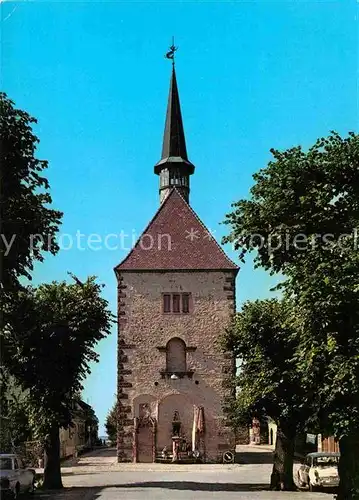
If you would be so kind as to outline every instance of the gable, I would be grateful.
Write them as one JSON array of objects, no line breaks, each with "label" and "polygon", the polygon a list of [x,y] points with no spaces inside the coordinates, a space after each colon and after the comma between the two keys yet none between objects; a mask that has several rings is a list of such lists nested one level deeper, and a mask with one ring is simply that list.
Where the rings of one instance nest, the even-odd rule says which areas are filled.
[{"label": "gable", "polygon": [[119,271],[142,270],[231,270],[238,271],[238,266],[230,260],[202,222],[178,191],[174,188],[163,203],[129,254],[115,269]]}]

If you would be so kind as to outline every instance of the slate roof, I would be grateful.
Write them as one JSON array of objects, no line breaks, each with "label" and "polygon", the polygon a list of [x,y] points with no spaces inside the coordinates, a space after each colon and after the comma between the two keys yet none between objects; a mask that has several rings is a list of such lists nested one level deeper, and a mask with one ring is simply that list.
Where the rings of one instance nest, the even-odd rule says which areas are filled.
[{"label": "slate roof", "polygon": [[120,272],[129,271],[183,270],[229,270],[238,271],[238,266],[230,260],[202,222],[178,191],[173,188],[129,254],[115,269]]},{"label": "slate roof", "polygon": [[173,65],[169,94],[163,140],[162,152],[160,161],[156,164],[154,170],[156,174],[160,173],[161,169],[170,164],[176,164],[176,167],[188,169],[190,174],[193,174],[195,168],[188,158],[183,123],[180,102],[176,76],[175,69]]}]

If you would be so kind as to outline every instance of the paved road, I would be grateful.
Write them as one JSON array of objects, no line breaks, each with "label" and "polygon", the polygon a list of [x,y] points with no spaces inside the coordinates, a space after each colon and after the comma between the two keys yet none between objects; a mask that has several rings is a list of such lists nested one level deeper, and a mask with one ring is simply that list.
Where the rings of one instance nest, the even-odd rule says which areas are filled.
[{"label": "paved road", "polygon": [[54,493],[38,492],[39,500],[145,500],[149,499],[162,500],[278,500],[332,500],[334,494],[301,492],[274,492],[268,491],[268,484],[271,468],[271,450],[254,450],[245,446],[239,450],[239,457],[242,463],[228,466],[216,465],[190,465],[132,464],[116,464],[115,450],[98,450],[80,459],[77,463],[67,463],[62,470],[65,490],[54,495]]}]

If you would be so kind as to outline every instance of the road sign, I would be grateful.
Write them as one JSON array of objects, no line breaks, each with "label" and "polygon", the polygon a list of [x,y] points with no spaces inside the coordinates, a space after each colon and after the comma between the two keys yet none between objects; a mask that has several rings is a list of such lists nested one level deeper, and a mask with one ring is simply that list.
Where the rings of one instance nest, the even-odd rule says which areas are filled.
[{"label": "road sign", "polygon": [[223,462],[226,463],[233,463],[234,461],[234,453],[230,451],[227,451],[223,453]]}]

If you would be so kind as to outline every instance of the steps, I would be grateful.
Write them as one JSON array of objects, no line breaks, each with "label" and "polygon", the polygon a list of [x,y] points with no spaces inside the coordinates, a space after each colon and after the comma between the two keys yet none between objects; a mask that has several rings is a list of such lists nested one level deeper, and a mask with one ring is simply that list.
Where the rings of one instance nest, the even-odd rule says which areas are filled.
[{"label": "steps", "polygon": [[[193,457],[189,456],[187,452],[179,452],[179,458],[177,462],[175,463],[182,464],[189,464],[202,463],[202,459],[197,459]],[[162,453],[157,453],[156,456],[156,463],[169,464],[173,463],[172,461],[173,455],[172,453],[168,453],[166,458],[163,458]]]}]

